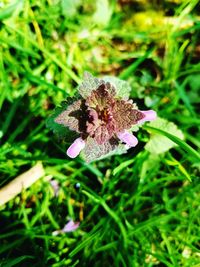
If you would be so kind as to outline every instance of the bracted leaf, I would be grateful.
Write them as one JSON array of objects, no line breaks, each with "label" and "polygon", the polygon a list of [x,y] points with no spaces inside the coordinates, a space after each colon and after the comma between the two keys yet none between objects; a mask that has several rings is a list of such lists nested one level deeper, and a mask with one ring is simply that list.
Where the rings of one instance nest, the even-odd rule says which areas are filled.
[{"label": "bracted leaf", "polygon": [[109,76],[106,76],[102,78],[105,82],[109,82],[114,85],[116,92],[117,97],[121,98],[125,100],[128,100],[130,95],[131,89],[131,88],[128,82],[117,78],[115,77]]},{"label": "bracted leaf", "polygon": [[61,103],[61,107],[57,107],[54,111],[52,115],[47,118],[46,122],[46,126],[50,129],[56,134],[58,138],[63,139],[70,141],[74,139],[76,135],[75,135],[72,137],[71,131],[67,128],[62,125],[55,122],[55,120],[63,111],[67,109],[69,102],[67,101],[65,101]]},{"label": "bracted leaf", "polygon": [[123,144],[118,144],[118,145],[115,149],[104,155],[103,155],[96,160],[101,160],[111,156],[114,155],[120,155],[126,153],[127,153],[128,148]]},{"label": "bracted leaf", "polygon": [[100,85],[105,83],[104,81],[95,77],[91,74],[88,72],[84,72],[84,77],[83,82],[79,85],[78,90],[81,96],[85,99],[89,96],[90,96],[92,91],[97,89]]},{"label": "bracted leaf", "polygon": [[55,122],[69,128],[69,129],[77,132],[78,133],[85,131],[86,127],[87,113],[85,104],[85,100],[79,100],[70,105],[55,118]]},{"label": "bracted leaf", "polygon": [[133,104],[126,102],[128,101],[121,100],[117,100],[114,105],[112,114],[115,122],[115,130],[118,132],[120,132],[126,129],[126,130],[130,129],[133,125],[137,124],[138,121],[144,118],[144,114],[138,110],[137,109],[133,109]]},{"label": "bracted leaf", "polygon": [[114,102],[115,88],[109,83],[104,83],[106,84],[101,84],[97,89],[92,91],[90,96],[86,99],[86,105],[91,108],[97,108],[101,111],[108,107]]},{"label": "bracted leaf", "polygon": [[[154,154],[159,154],[163,153],[167,151],[173,147],[177,145],[167,137],[154,133],[156,134],[153,133],[150,138],[150,139],[146,145],[145,144],[145,149],[151,153]],[[183,132],[179,129],[178,129],[177,125],[172,122],[170,122],[165,119],[161,118],[157,118],[156,120],[149,123],[149,126],[159,129],[163,130],[174,135],[175,136],[181,138],[179,139],[184,139],[184,137]]]},{"label": "bracted leaf", "polygon": [[88,136],[87,141],[85,148],[83,150],[83,156],[86,161],[89,162],[93,161],[101,157],[106,155],[116,149],[118,145],[118,141],[117,140],[113,138],[110,140],[100,145],[92,138]]}]

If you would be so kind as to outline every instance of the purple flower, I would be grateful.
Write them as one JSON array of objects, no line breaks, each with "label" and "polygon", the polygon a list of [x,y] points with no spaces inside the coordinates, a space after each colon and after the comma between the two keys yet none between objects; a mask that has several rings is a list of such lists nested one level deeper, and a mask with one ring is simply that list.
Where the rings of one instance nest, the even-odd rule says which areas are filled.
[{"label": "purple flower", "polygon": [[144,116],[145,117],[138,122],[141,123],[148,121],[152,121],[156,119],[157,117],[157,116],[156,112],[152,110],[147,110],[149,111],[141,111],[143,114]]},{"label": "purple flower", "polygon": [[81,138],[77,138],[71,145],[67,150],[67,155],[72,158],[74,158],[78,156],[80,152],[85,146],[85,141]]},{"label": "purple flower", "polygon": [[79,134],[79,136],[70,146],[67,151],[67,155],[72,158],[76,158],[83,149],[85,157],[88,162],[117,150],[117,148],[123,144],[125,150],[128,148],[136,146],[138,142],[137,138],[131,133],[131,128],[135,125],[140,124],[146,121],[150,121],[156,119],[156,112],[152,110],[144,111],[140,111],[133,102],[134,101],[128,99],[129,93],[124,94],[126,82],[116,79],[120,82],[114,84],[106,79],[98,79],[86,72],[84,75],[84,81],[79,87],[80,98],[70,105],[55,118],[55,122],[62,125]]},{"label": "purple flower", "polygon": [[136,137],[131,133],[129,133],[129,132],[125,130],[126,131],[117,134],[117,137],[129,147],[135,147],[138,143],[138,141]]},{"label": "purple flower", "polygon": [[72,220],[70,220],[64,227],[62,230],[62,232],[66,233],[67,232],[73,232],[74,231],[79,227],[80,223],[81,222],[76,222],[76,223]]},{"label": "purple flower", "polygon": [[50,180],[50,183],[52,187],[54,192],[54,196],[58,196],[59,188],[60,188],[59,184],[57,180],[53,179],[54,180]]},{"label": "purple flower", "polygon": [[61,230],[57,230],[52,233],[54,236],[55,236],[61,233],[66,233],[75,231],[79,226],[80,224],[80,222],[75,222],[72,220],[70,220]]}]

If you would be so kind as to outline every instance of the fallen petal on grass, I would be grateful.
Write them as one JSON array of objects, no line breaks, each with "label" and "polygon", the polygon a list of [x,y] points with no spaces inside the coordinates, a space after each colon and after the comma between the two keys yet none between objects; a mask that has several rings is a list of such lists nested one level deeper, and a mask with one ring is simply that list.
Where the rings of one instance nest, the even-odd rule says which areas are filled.
[{"label": "fallen petal on grass", "polygon": [[56,180],[54,179],[50,181],[50,183],[52,187],[54,192],[54,196],[58,196],[59,188],[60,190],[59,182]]},{"label": "fallen petal on grass", "polygon": [[75,231],[79,226],[80,224],[80,222],[75,222],[72,220],[70,220],[64,227],[62,230],[62,232],[66,232],[64,233],[69,232]]},{"label": "fallen petal on grass", "polygon": [[53,236],[55,236],[62,233],[66,233],[75,231],[79,226],[80,224],[80,222],[75,222],[72,220],[70,220],[61,230],[57,230],[53,232],[52,233]]}]

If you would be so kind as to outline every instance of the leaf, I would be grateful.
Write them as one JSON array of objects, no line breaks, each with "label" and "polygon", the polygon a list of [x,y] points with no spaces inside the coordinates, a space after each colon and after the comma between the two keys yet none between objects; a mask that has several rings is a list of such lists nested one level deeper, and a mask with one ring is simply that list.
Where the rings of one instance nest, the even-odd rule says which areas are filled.
[{"label": "leaf", "polygon": [[96,160],[101,160],[105,158],[109,157],[113,155],[126,153],[127,151],[125,145],[121,144],[119,144],[117,140],[113,139],[108,142],[106,142],[103,144],[99,145],[94,139],[88,137],[87,144],[83,150],[82,155],[84,159],[87,162],[95,161]]},{"label": "leaf", "polygon": [[83,157],[85,158],[86,162],[90,162],[97,159],[98,158],[107,154],[113,150],[117,147],[117,143],[114,139],[113,142],[108,141],[103,143],[104,144],[98,144],[93,138],[89,137],[88,136],[87,141],[85,148],[83,150]]},{"label": "leaf", "polygon": [[102,84],[96,89],[98,90],[93,90],[90,94],[90,95],[86,100],[86,105],[91,108],[95,108],[98,106],[101,111],[113,102],[113,96],[116,94],[114,86],[107,82]]},{"label": "leaf", "polygon": [[131,88],[128,82],[117,78],[115,77],[110,76],[106,76],[102,78],[104,79],[103,80],[107,82],[109,82],[115,86],[116,95],[121,98],[125,100],[128,100],[130,95],[131,89]]},{"label": "leaf", "polygon": [[85,130],[86,126],[86,110],[85,101],[81,99],[74,102],[70,105],[56,117],[55,117],[54,121],[57,123],[69,128],[70,130],[75,131],[78,133],[79,133]]},{"label": "leaf", "polygon": [[113,150],[104,155],[103,155],[96,160],[101,160],[112,156],[115,155],[120,155],[128,152],[126,151],[128,150],[124,144],[118,144],[118,146]]},{"label": "leaf", "polygon": [[198,160],[199,163],[200,159],[200,154],[198,152],[185,142],[179,138],[170,133],[167,132],[160,129],[148,126],[144,126],[143,128],[144,128],[150,131],[150,132],[154,132],[159,134],[165,136],[174,142],[178,145],[188,153],[192,156]]},{"label": "leaf", "polygon": [[[145,145],[145,149],[151,153],[154,154],[159,154],[163,153],[176,146],[176,144],[171,140],[164,135],[161,135],[157,133],[151,135],[149,142]],[[168,133],[174,134],[173,135],[173,136],[183,139],[184,137],[182,131],[178,129],[176,125],[172,122],[170,122],[166,120],[161,118],[157,118],[156,120],[148,124],[148,126],[153,127],[159,130],[160,129]]]},{"label": "leaf", "polygon": [[46,120],[46,127],[50,129],[56,134],[58,138],[63,139],[70,140],[68,141],[74,140],[77,135],[76,133],[72,134],[72,133],[68,128],[61,124],[56,123],[55,119],[58,118],[59,115],[65,111],[67,111],[66,110],[70,103],[71,105],[71,100],[68,100],[67,98],[67,100],[61,103],[61,107],[57,107],[54,111],[52,115]]},{"label": "leaf", "polygon": [[92,91],[98,89],[98,87],[102,85],[103,84],[105,84],[108,89],[110,89],[107,87],[111,87],[110,90],[112,91],[114,86],[116,94],[119,98],[121,98],[125,100],[128,100],[130,95],[131,89],[131,88],[128,82],[111,76],[106,76],[101,79],[99,79],[95,77],[90,73],[86,71],[85,73],[84,71],[84,79],[82,83],[78,88],[79,93],[80,93],[83,98],[88,98],[86,97],[90,96]]},{"label": "leaf", "polygon": [[200,75],[198,74],[193,75],[195,74],[188,76],[185,83],[185,87],[188,84],[191,89],[187,91],[187,96],[189,99],[190,103],[191,103],[195,104],[194,103],[198,104],[200,101],[200,86],[199,88],[200,80]]},{"label": "leaf", "polygon": [[115,122],[116,131],[119,132],[123,131],[125,129],[129,129],[134,125],[136,125],[138,121],[144,118],[144,117],[143,113],[136,109],[134,109],[133,110],[134,106],[133,104],[123,100],[117,100],[114,105],[113,110],[113,115]]},{"label": "leaf", "polygon": [[85,99],[89,96],[90,96],[92,91],[95,90],[101,85],[105,83],[104,81],[95,77],[91,74],[89,72],[85,71],[83,77],[84,77],[83,81],[78,88],[78,90],[81,96]]}]

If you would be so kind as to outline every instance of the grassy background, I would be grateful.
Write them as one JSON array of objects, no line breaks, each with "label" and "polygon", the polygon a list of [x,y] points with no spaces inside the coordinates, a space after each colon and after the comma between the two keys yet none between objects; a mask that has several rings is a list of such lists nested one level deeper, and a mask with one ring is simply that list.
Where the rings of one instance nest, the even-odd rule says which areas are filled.
[{"label": "grassy background", "polygon": [[[54,197],[52,188],[48,181],[44,178],[5,205],[0,207],[0,267],[51,266],[55,267],[68,266],[156,266],[183,267],[200,266],[200,185],[199,181],[200,165],[196,159],[179,146],[157,156],[147,151],[144,147],[150,136],[145,128],[138,133],[139,145],[124,155],[118,156],[87,165],[79,158],[71,161],[65,154],[66,146],[58,141],[45,126],[45,121],[54,108],[68,95],[73,95],[84,71],[88,70],[96,76],[113,75],[129,81],[132,87],[132,97],[141,109],[152,108],[157,111],[159,116],[173,122],[181,129],[188,144],[197,151],[200,146],[199,133],[200,41],[200,6],[197,0],[145,1],[118,0],[118,1],[45,0],[1,1],[0,16],[0,181],[1,187],[40,161],[44,164],[46,176],[57,180],[60,184],[59,197]],[[53,236],[52,232],[63,227],[70,218],[81,222],[80,227],[76,232]],[[81,185],[80,189],[75,188],[78,181]]]}]

